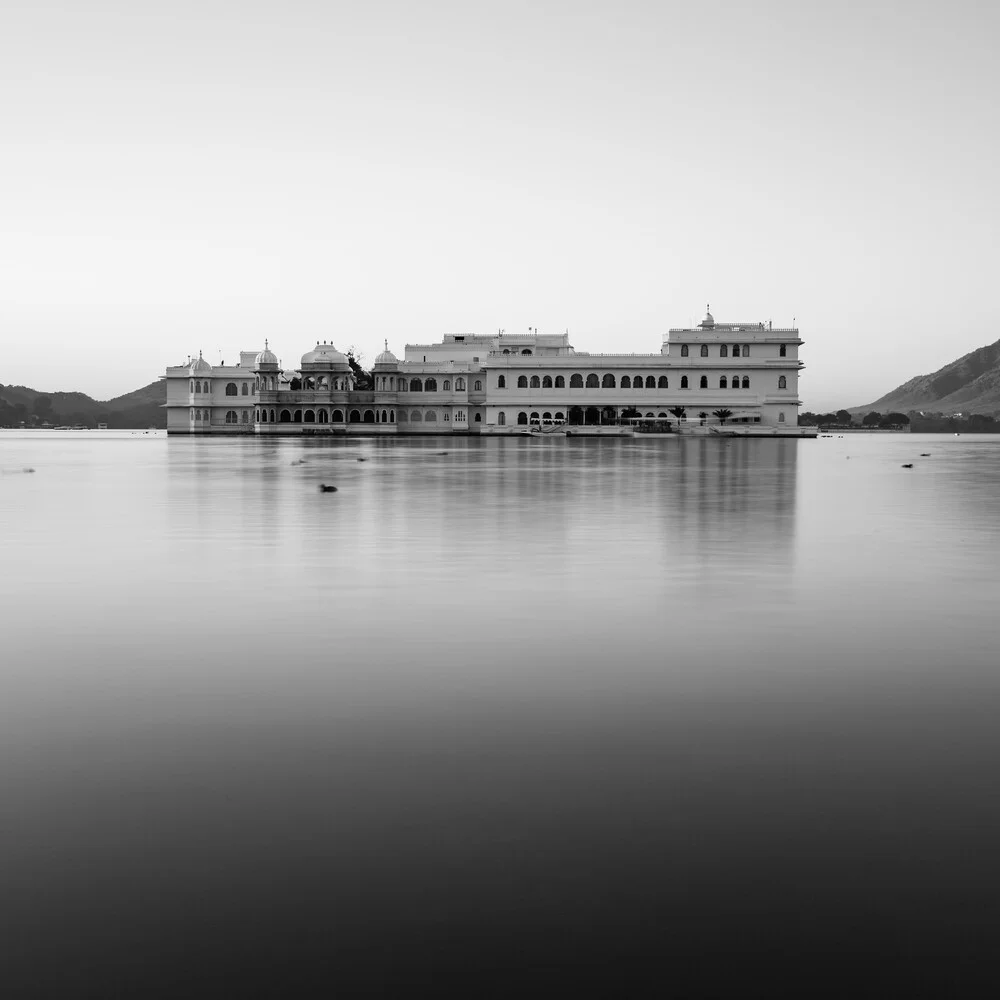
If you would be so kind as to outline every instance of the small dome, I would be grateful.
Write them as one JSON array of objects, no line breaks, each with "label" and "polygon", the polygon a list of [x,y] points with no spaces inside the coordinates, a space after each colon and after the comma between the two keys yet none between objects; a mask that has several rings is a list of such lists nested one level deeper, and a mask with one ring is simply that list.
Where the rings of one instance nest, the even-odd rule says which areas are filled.
[{"label": "small dome", "polygon": [[200,350],[198,359],[192,362],[190,369],[192,373],[202,373],[211,371],[212,367],[208,362],[203,359],[201,351]]},{"label": "small dome", "polygon": [[278,365],[278,360],[274,353],[269,350],[268,341],[265,339],[265,349],[256,355],[254,364],[256,368],[264,365]]},{"label": "small dome", "polygon": [[317,343],[316,347],[302,356],[301,365],[320,365],[326,367],[338,367],[349,368],[349,362],[344,354],[336,350],[333,344],[321,344]]},{"label": "small dome", "polygon": [[377,365],[385,364],[386,365],[394,365],[398,364],[398,359],[388,348],[387,339],[385,342],[385,349],[376,358],[374,363]]},{"label": "small dome", "polygon": [[706,315],[699,325],[702,328],[709,328],[714,327],[715,323],[714,318],[710,311],[710,307],[706,305]]}]

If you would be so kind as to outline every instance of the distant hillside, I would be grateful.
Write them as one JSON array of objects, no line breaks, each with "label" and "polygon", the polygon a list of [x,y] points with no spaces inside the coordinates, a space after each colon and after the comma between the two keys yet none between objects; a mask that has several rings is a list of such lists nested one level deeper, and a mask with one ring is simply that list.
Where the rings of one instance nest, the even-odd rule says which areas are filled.
[{"label": "distant hillside", "polygon": [[980,348],[945,366],[933,374],[915,377],[867,406],[850,408],[855,413],[921,410],[937,412],[990,413],[1000,412],[1000,339],[993,344]]},{"label": "distant hillside", "polygon": [[95,428],[98,423],[105,423],[111,428],[127,429],[131,428],[166,427],[166,411],[161,407],[166,400],[166,382],[158,380],[142,388],[109,401],[96,401],[85,394],[74,392],[45,393],[23,386],[0,386],[0,426],[17,427],[24,423],[29,425],[52,424],[84,425]]}]

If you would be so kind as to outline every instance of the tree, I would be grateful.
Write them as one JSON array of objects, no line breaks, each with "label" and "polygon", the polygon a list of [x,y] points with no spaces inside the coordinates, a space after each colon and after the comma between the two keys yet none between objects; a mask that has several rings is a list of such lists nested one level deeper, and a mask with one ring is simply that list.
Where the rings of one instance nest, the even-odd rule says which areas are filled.
[{"label": "tree", "polygon": [[50,414],[52,409],[52,398],[46,395],[40,395],[33,401],[33,413],[43,419],[47,418]]},{"label": "tree", "polygon": [[850,425],[852,422],[851,414],[845,409],[841,409],[836,412],[836,416],[839,423],[845,425]]},{"label": "tree", "polygon": [[361,362],[363,355],[360,351],[356,351],[355,347],[352,345],[347,348],[346,356],[355,378],[355,388],[362,390],[367,390],[373,388],[373,382],[371,374],[362,367]]},{"label": "tree", "polygon": [[882,415],[876,411],[872,411],[865,416],[862,421],[862,425],[869,427],[877,426],[882,419]]},{"label": "tree", "polygon": [[806,411],[799,415],[798,423],[802,426],[815,426],[818,422],[816,414],[810,411]]},{"label": "tree", "polygon": [[702,411],[698,413],[699,419],[702,425],[703,425],[708,415],[706,411]]},{"label": "tree", "polygon": [[677,406],[670,409],[670,413],[676,417],[678,421],[683,420],[686,415],[686,408],[682,406]]},{"label": "tree", "polygon": [[641,413],[633,405],[624,409],[621,413],[621,419],[633,419],[641,417]]},{"label": "tree", "polygon": [[713,415],[719,419],[720,423],[724,425],[727,419],[732,416],[732,411],[727,408],[721,408],[713,411]]},{"label": "tree", "polygon": [[891,424],[897,426],[904,426],[910,423],[909,417],[905,414],[893,411],[889,413],[885,418],[886,421]]}]

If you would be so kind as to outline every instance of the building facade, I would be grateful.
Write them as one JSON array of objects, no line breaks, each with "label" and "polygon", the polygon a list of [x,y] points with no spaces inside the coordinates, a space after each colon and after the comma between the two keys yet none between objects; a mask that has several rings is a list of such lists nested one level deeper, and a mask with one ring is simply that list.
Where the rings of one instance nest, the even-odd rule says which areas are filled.
[{"label": "building facade", "polygon": [[263,352],[241,352],[239,364],[212,366],[201,357],[166,369],[168,432],[183,434],[368,434],[515,433],[627,427],[750,425],[768,433],[795,432],[799,405],[800,340],[798,328],[773,328],[770,323],[716,323],[710,311],[696,327],[669,329],[657,354],[586,353],[573,350],[567,334],[447,334],[440,343],[407,345],[401,361],[387,347],[374,361],[371,388],[360,390],[348,359],[331,344],[317,343],[294,370],[283,369],[266,343]]}]

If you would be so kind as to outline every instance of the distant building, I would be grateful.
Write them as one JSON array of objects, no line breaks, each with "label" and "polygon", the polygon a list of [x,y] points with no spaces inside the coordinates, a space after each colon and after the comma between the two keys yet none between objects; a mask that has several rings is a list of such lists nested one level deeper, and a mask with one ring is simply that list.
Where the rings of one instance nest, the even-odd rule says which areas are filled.
[{"label": "distant building", "polygon": [[283,370],[267,345],[262,352],[241,352],[239,364],[212,366],[201,357],[166,370],[168,431],[173,434],[323,434],[516,433],[538,429],[617,427],[638,422],[679,422],[673,409],[685,408],[684,423],[719,425],[713,411],[729,410],[728,425],[755,424],[772,432],[797,427],[800,336],[797,328],[772,328],[770,323],[716,323],[710,311],[696,327],[669,329],[657,354],[577,353],[566,334],[448,334],[440,343],[407,345],[402,362],[387,348],[374,360],[372,390],[359,390],[348,359],[330,343],[315,344],[295,370]]}]

